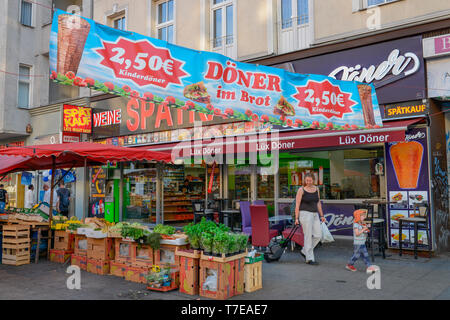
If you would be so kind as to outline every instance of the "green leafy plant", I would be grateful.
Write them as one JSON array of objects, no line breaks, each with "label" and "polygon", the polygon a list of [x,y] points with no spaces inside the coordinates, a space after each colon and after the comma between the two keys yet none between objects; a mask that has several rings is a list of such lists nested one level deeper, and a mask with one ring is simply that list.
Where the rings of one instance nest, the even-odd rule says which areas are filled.
[{"label": "green leafy plant", "polygon": [[246,249],[248,241],[248,235],[241,233],[243,234],[239,234],[239,249],[240,251],[244,251]]},{"label": "green leafy plant", "polygon": [[172,226],[166,225],[158,224],[154,227],[153,232],[166,235],[171,235],[175,233],[176,229]]},{"label": "green leafy plant", "polygon": [[214,237],[213,235],[207,232],[203,232],[201,236],[201,245],[203,249],[207,252],[212,252],[213,247],[213,243]]},{"label": "green leafy plant", "polygon": [[238,234],[233,233],[229,233],[228,252],[229,253],[237,253],[239,250],[240,245],[239,244],[239,240],[240,238]]},{"label": "green leafy plant", "polygon": [[149,234],[144,237],[144,243],[148,245],[154,250],[158,250],[160,247],[161,234],[159,233],[154,232]]}]

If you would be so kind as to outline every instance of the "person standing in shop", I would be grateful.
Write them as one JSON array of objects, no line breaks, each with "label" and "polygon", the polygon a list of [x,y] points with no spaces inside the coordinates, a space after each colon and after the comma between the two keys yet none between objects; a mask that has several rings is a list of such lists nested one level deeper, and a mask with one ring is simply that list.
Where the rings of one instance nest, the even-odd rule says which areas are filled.
[{"label": "person standing in shop", "polygon": [[313,177],[309,172],[305,176],[304,181],[305,185],[299,189],[296,196],[295,219],[295,225],[301,224],[303,229],[304,237],[304,245],[301,251],[302,256],[305,258],[307,264],[314,265],[318,265],[318,263],[315,259],[313,250],[320,241],[322,233],[320,225],[320,220],[325,223],[325,220],[320,200],[319,191],[318,187],[314,183]]},{"label": "person standing in shop", "polygon": [[4,185],[2,184],[0,184],[0,213],[4,213],[4,208],[5,210],[6,205],[8,202],[8,196],[7,192],[4,188]]},{"label": "person standing in shop", "polygon": [[33,184],[30,184],[25,194],[25,202],[24,207],[28,209],[32,208],[34,204],[34,188]]},{"label": "person standing in shop", "polygon": [[[43,187],[44,191],[45,191],[43,201],[50,205],[50,200],[51,190],[50,185],[49,183],[45,183]],[[57,210],[57,194],[56,190],[53,190],[53,209]]]},{"label": "person standing in shop", "polygon": [[70,197],[70,190],[66,188],[63,181],[60,182],[60,187],[57,192],[58,198],[58,205],[57,207],[60,213],[61,214],[67,217],[68,217],[69,213]]}]

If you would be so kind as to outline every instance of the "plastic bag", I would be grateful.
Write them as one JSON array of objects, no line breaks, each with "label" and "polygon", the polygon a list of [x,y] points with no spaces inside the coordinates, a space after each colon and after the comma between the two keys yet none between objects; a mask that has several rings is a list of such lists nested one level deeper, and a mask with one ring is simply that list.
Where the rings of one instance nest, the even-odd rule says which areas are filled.
[{"label": "plastic bag", "polygon": [[322,233],[321,242],[324,243],[334,242],[334,239],[329,230],[326,224],[327,223],[322,222],[321,225]]},{"label": "plastic bag", "polygon": [[216,292],[217,290],[217,270],[211,269],[207,269],[207,276],[204,283],[203,284],[203,290],[207,290],[209,291]]}]

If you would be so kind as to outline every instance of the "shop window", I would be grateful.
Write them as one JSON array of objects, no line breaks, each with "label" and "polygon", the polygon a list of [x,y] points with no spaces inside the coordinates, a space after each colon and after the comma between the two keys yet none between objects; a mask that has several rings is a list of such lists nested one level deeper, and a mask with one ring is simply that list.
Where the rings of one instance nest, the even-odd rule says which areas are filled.
[{"label": "shop window", "polygon": [[26,26],[32,26],[32,8],[33,4],[32,3],[28,1],[22,0],[21,3],[20,20],[21,24],[22,24]]},{"label": "shop window", "polygon": [[157,3],[157,27],[156,25],[158,39],[166,41],[170,43],[174,43],[174,27],[175,23],[174,16],[174,0],[166,1]]},{"label": "shop window", "polygon": [[163,175],[164,190],[163,201],[164,223],[173,223],[188,222],[193,220],[192,201],[193,200],[205,199],[205,174],[206,170],[204,166],[191,164],[184,165],[166,165]]},{"label": "shop window", "polygon": [[250,165],[228,165],[228,198],[233,200],[250,201],[251,199],[251,175],[252,169]]},{"label": "shop window", "polygon": [[297,191],[303,184],[304,175],[308,172],[313,174],[315,180],[315,184],[318,185],[322,199],[355,199],[380,198],[385,196],[384,185],[384,178],[376,168],[380,166],[384,167],[384,152],[382,147],[368,148],[314,152],[284,153],[280,155],[279,184],[279,198],[295,198]]},{"label": "shop window", "polygon": [[23,108],[29,108],[30,104],[30,99],[31,77],[31,68],[30,66],[20,65],[19,67],[18,90],[18,107]]}]

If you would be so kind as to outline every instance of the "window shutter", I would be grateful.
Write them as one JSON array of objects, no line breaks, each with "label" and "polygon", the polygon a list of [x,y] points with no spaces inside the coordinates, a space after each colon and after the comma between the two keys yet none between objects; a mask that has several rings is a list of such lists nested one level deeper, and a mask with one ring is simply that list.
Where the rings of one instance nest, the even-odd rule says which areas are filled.
[{"label": "window shutter", "polygon": [[362,8],[360,9],[366,9],[368,6],[368,0],[362,0]]},{"label": "window shutter", "polygon": [[352,0],[352,12],[356,12],[361,10],[362,8],[361,4],[361,0]]}]

